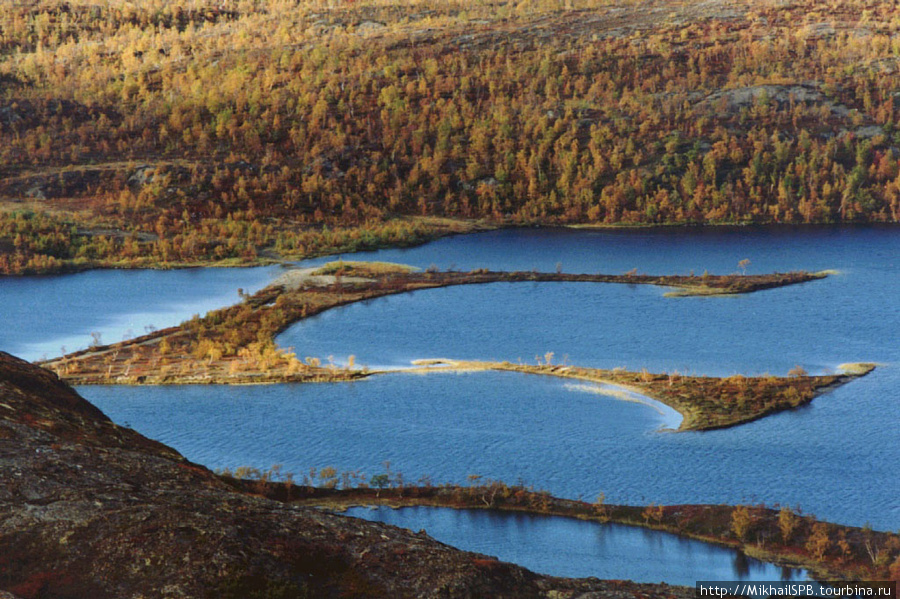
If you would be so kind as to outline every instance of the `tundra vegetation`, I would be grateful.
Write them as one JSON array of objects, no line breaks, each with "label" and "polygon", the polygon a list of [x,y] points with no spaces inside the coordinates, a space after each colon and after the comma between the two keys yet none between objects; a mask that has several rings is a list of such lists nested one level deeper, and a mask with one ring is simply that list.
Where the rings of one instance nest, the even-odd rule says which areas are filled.
[{"label": "tundra vegetation", "polygon": [[0,17],[0,274],[54,272],[99,266],[144,267],[249,263],[409,243],[482,224],[660,225],[664,224],[897,222],[900,217],[897,107],[900,24],[892,5],[859,0],[775,2],[663,2],[659,0],[515,0],[473,3],[444,0],[326,2],[318,0],[191,0],[175,3],[164,0],[40,0],[6,3]]}]

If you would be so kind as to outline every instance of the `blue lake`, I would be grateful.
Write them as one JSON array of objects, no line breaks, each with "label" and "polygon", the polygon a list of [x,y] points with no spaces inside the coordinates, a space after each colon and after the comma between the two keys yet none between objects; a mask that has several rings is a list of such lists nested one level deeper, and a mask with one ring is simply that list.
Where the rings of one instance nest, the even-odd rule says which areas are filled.
[{"label": "blue lake", "polygon": [[[620,273],[636,268],[646,273],[735,273],[742,258],[751,260],[748,272],[835,269],[839,272],[825,280],[738,297],[665,298],[665,289],[640,286],[531,283],[457,287],[382,298],[333,310],[289,328],[277,340],[304,355],[343,361],[352,354],[359,365],[401,367],[418,358],[448,357],[532,362],[552,351],[554,361],[590,366],[720,375],[786,372],[798,364],[813,373],[830,372],[843,362],[874,361],[881,366],[871,375],[829,393],[804,408],[731,429],[701,433],[661,433],[674,416],[560,380],[507,373],[385,375],[357,383],[239,387],[84,388],[80,391],[116,420],[171,445],[192,459],[212,467],[269,466],[277,463],[298,474],[313,466],[380,474],[386,461],[409,480],[428,475],[435,481],[464,482],[470,473],[514,483],[520,480],[563,497],[593,499],[601,491],[613,503],[786,503],[830,521],[893,530],[900,528],[900,392],[900,305],[900,229],[887,227],[821,227],[605,231],[537,229],[499,231],[444,239],[418,248],[363,253],[351,257],[466,270],[473,268]],[[63,277],[0,279],[0,348],[32,358],[88,344],[95,329],[109,342],[149,324],[160,327],[236,300],[236,289],[256,290],[278,274],[278,269],[201,270],[153,272],[98,271]]]},{"label": "blue lake", "polygon": [[764,373],[783,374],[799,363],[810,372],[823,372],[849,361],[899,362],[900,350],[894,335],[900,326],[900,228],[673,230],[618,232],[558,230],[513,230],[446,239],[419,248],[378,252],[363,257],[426,266],[445,256],[439,267],[554,270],[554,262],[561,262],[565,271],[620,273],[635,267],[647,273],[734,272],[743,256],[751,259],[750,272],[837,269],[838,274],[823,281],[736,297],[704,298],[663,298],[666,289],[646,286],[538,283],[501,284],[448,288],[377,299],[328,312],[298,324],[279,337],[279,342],[305,356],[332,356],[341,361],[353,353],[358,363],[373,366],[402,366],[417,358],[440,357],[535,361],[535,356],[554,351],[556,360],[588,366],[640,368],[717,375]]},{"label": "blue lake", "polygon": [[93,342],[92,333],[99,333],[101,343],[111,343],[147,333],[150,328],[160,329],[178,324],[196,314],[201,314],[239,301],[238,287],[249,293],[266,286],[281,270],[276,267],[258,268],[199,268],[176,270],[100,270],[62,276],[0,277],[0,300],[2,304],[0,315],[0,349],[29,360],[59,356],[63,347],[69,352],[88,347]]},{"label": "blue lake", "polygon": [[[673,423],[673,417],[651,407],[594,392],[591,387],[558,379],[511,373],[479,373],[389,374],[354,383],[303,385],[154,387],[84,387],[79,390],[114,419],[181,450],[188,458],[214,468],[280,465],[300,476],[311,467],[361,472],[367,478],[385,471],[385,462],[411,482],[428,475],[436,482],[466,483],[469,474],[514,483],[521,481],[562,497],[594,500],[601,491],[612,504],[757,503],[792,505],[831,521],[894,530],[898,523],[896,478],[898,459],[896,400],[886,408],[875,391],[884,375],[877,373],[817,399],[811,406],[731,429],[701,433],[658,432]],[[848,437],[847,423],[868,428],[860,437]]]},{"label": "blue lake", "polygon": [[347,515],[386,523],[414,530],[424,529],[437,540],[468,550],[497,557],[502,560],[517,563],[535,571],[556,576],[573,577],[593,576],[603,579],[622,579],[694,586],[698,580],[805,580],[806,571],[775,566],[746,556],[738,551],[659,532],[621,525],[592,523],[566,518],[439,508],[413,507],[398,509],[378,507],[348,509]]},{"label": "blue lake", "polygon": [[[749,258],[748,273],[776,271],[815,270],[853,266],[872,267],[887,272],[897,268],[900,257],[896,252],[900,239],[900,226],[833,226],[785,227],[674,227],[653,229],[605,230],[554,228],[510,229],[444,238],[422,246],[343,255],[344,259],[381,260],[410,264],[423,268],[467,270],[477,268],[553,271],[559,266],[566,272],[586,272],[621,273],[636,268],[641,272],[657,274],[687,273],[692,269],[699,275],[704,271],[725,274],[739,271],[738,262]],[[320,264],[336,258],[328,257],[307,261],[302,264]]]}]

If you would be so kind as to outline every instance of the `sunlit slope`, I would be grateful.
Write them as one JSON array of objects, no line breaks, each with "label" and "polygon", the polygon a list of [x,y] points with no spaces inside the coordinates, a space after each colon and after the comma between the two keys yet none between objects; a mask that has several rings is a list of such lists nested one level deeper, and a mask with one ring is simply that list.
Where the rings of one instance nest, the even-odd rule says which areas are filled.
[{"label": "sunlit slope", "polygon": [[832,3],[627,2],[385,2],[321,3],[274,0],[176,3],[148,0],[103,3],[46,1],[14,4],[0,15],[0,272],[42,271],[97,265],[156,266],[228,261],[249,262],[420,241],[448,227],[435,216],[509,223],[644,224],[750,222],[896,222],[900,216],[895,103],[899,24],[889,6],[847,1]]}]

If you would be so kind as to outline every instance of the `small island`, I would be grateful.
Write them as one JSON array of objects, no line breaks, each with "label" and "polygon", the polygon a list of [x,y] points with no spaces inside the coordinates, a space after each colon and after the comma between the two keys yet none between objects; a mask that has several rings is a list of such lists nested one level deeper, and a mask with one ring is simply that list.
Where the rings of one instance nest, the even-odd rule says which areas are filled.
[{"label": "small island", "polygon": [[[272,284],[252,295],[241,292],[242,302],[134,339],[109,345],[99,345],[40,363],[72,384],[233,384],[348,381],[382,373],[356,367],[352,359],[346,367],[323,363],[319,357],[300,357],[275,345],[274,337],[295,322],[335,307],[387,295],[448,286],[502,282],[557,282],[645,284],[675,288],[678,295],[739,294],[806,282],[827,277],[827,273],[794,272],[757,275],[647,275],[631,272],[619,275],[489,271],[441,272],[431,268],[423,272],[409,266],[379,262],[354,262],[335,261],[318,268],[288,270]],[[810,376],[798,371],[786,377],[746,377],[739,375],[723,378],[591,369],[568,366],[448,361],[437,366],[462,370],[503,370],[580,379],[629,387],[675,408],[685,417],[679,430],[704,430],[726,427],[757,419],[767,414],[808,403],[821,392],[872,371],[873,365],[862,365],[834,375]]]}]

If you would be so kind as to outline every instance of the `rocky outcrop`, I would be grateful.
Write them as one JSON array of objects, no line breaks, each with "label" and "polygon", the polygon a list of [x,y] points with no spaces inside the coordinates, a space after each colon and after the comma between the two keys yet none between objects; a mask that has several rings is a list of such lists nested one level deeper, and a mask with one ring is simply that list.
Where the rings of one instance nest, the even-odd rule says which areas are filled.
[{"label": "rocky outcrop", "polygon": [[790,107],[792,103],[801,103],[806,105],[825,106],[831,114],[843,118],[850,116],[850,111],[847,107],[830,101],[820,90],[821,84],[813,81],[789,85],[759,85],[720,91],[711,94],[706,98],[706,102],[697,105],[708,109],[709,106],[725,108],[727,113],[735,113],[743,109],[749,108],[758,103],[772,103],[776,108],[783,109]]},{"label": "rocky outcrop", "polygon": [[0,352],[0,597],[45,598],[214,597],[218,598],[361,597],[636,597],[688,597],[690,589],[594,580],[568,580],[544,577],[486,556],[459,551],[418,533],[328,513],[314,508],[292,506],[234,490],[210,471],[186,460],[172,449],[115,424],[53,374]]}]

